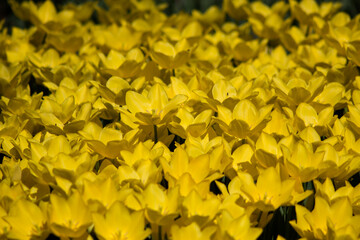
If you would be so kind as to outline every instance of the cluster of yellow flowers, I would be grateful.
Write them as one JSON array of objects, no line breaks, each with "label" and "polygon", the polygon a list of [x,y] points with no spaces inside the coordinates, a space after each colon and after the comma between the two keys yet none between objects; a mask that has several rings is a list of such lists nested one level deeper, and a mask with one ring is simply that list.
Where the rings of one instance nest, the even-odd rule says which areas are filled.
[{"label": "cluster of yellow flowers", "polygon": [[[345,12],[338,12],[340,4],[328,2],[318,5],[315,0],[280,1],[270,7],[258,1],[250,3],[246,0],[225,0],[222,9],[214,6],[204,12],[180,13],[168,16],[163,13],[164,5],[155,5],[152,0],[105,0],[108,8],[104,9],[92,2],[81,5],[68,4],[58,11],[50,0],[39,4],[9,0],[14,12],[20,18],[33,24],[27,29],[12,28],[10,33],[0,25],[0,148],[2,161],[0,165],[0,239],[46,239],[51,234],[64,239],[172,239],[176,240],[235,239],[257,239],[278,210],[294,207],[296,214],[287,221],[301,237],[312,239],[358,239],[360,235],[360,184],[350,184],[350,178],[360,172],[360,14],[352,19]],[[226,14],[235,20],[225,22]],[[99,22],[94,22],[94,12]]]}]

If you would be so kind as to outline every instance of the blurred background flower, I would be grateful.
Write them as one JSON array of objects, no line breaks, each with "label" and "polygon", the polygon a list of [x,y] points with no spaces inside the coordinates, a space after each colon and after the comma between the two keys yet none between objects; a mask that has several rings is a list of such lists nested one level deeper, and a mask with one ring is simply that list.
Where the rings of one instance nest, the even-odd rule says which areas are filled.
[{"label": "blurred background flower", "polygon": [[[166,3],[168,6],[165,12],[168,14],[176,13],[180,11],[184,11],[189,13],[194,10],[198,10],[203,12],[207,10],[210,6],[216,5],[220,7],[224,0],[155,0],[159,4]],[[26,23],[22,21],[15,17],[9,5],[7,0],[0,0],[0,20],[6,18],[6,26],[12,26],[27,27]],[[341,11],[345,11],[353,17],[360,12],[360,1],[356,0],[317,0],[318,3],[327,2],[339,2],[343,5]],[[93,0],[58,0],[54,2],[57,8],[59,8],[65,4],[70,3],[79,4],[87,2],[97,2]],[[280,0],[262,0],[262,2],[268,5],[271,5]],[[98,4],[102,6],[106,5],[104,0],[99,0]],[[41,0],[32,0],[35,2],[44,2]],[[23,2],[23,0],[18,0],[18,2]],[[255,0],[250,0],[251,3]],[[284,1],[288,3],[288,0]]]}]

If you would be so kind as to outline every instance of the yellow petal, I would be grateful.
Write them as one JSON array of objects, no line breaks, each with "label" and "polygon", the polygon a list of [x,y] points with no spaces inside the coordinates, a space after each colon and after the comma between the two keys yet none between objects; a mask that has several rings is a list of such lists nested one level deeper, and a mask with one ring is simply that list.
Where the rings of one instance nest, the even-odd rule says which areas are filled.
[{"label": "yellow petal", "polygon": [[145,113],[151,111],[151,102],[144,96],[136,92],[132,91],[128,91],[126,94],[126,103],[129,110],[134,114],[139,112],[141,113]]},{"label": "yellow petal", "polygon": [[304,122],[305,126],[312,126],[317,125],[318,121],[318,116],[316,110],[310,105],[306,103],[300,103],[297,109],[296,110],[296,115]]},{"label": "yellow petal", "polygon": [[248,124],[250,126],[252,126],[255,121],[256,121],[258,116],[257,115],[258,113],[254,104],[250,101],[246,99],[242,100],[234,107],[233,113],[233,117],[236,119],[242,120]]},{"label": "yellow petal", "polygon": [[209,173],[210,168],[209,155],[207,154],[205,154],[198,157],[191,159],[189,163],[189,168],[188,170],[191,175],[195,181],[197,183],[198,183],[207,177]]},{"label": "yellow petal", "polygon": [[42,23],[45,23],[54,20],[57,14],[56,9],[52,1],[47,0],[47,1],[40,6],[38,10],[38,14],[37,16]]}]

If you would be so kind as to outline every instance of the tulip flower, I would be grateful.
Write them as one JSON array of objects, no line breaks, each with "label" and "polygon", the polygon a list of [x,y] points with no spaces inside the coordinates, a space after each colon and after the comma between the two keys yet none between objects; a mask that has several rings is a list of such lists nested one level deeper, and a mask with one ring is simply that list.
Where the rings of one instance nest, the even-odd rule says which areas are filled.
[{"label": "tulip flower", "polygon": [[182,28],[184,29],[179,30],[176,28],[166,27],[162,30],[165,34],[166,36],[170,38],[171,41],[178,41],[186,39],[185,40],[191,45],[195,44],[202,36],[203,29],[202,25],[198,22],[196,21],[192,21],[187,24]]},{"label": "tulip flower", "polygon": [[181,216],[182,218],[186,218],[185,222],[196,222],[199,226],[203,226],[210,222],[215,216],[217,214],[220,203],[220,201],[216,198],[202,199],[199,194],[196,190],[192,190],[189,195],[185,197],[182,204],[183,210]]},{"label": "tulip flower", "polygon": [[185,240],[190,238],[196,240],[206,240],[211,239],[211,237],[217,229],[213,226],[211,227],[207,227],[203,230],[194,222],[190,224],[190,225],[182,227],[177,225],[172,225],[170,235],[175,240]]},{"label": "tulip flower", "polygon": [[311,212],[304,207],[296,204],[296,210],[297,220],[290,221],[290,223],[299,234],[300,236],[308,238],[340,237],[357,238],[360,231],[358,224],[359,216],[353,216],[351,205],[347,198],[342,198],[330,205],[321,197],[316,197],[314,210]]},{"label": "tulip flower", "polygon": [[183,65],[187,62],[190,57],[191,48],[187,40],[185,39],[178,41],[175,46],[168,42],[161,41],[154,43],[151,53],[152,59],[162,67],[168,69],[174,69],[179,67]]},{"label": "tulip flower", "polygon": [[[263,171],[259,176],[255,185],[253,178],[247,173],[239,173],[237,177],[232,180],[232,186],[228,188],[235,188],[240,187],[240,195],[249,203],[254,204],[263,211],[272,211],[283,205],[289,204],[293,197],[293,189],[295,185],[295,180],[289,179],[282,181],[276,169],[271,167]],[[240,183],[240,186],[236,185]],[[308,196],[303,196],[304,198]]]},{"label": "tulip flower", "polygon": [[119,200],[118,188],[114,181],[110,178],[106,179],[97,179],[93,182],[85,180],[84,183],[83,197],[84,201],[88,204],[89,208],[97,212],[101,213],[104,209],[108,210],[112,205],[115,201]]},{"label": "tulip flower", "polygon": [[75,238],[81,237],[84,233],[85,234],[88,227],[92,224],[92,220],[91,215],[87,207],[83,201],[79,193],[75,191],[70,195],[67,199],[61,196],[55,194],[51,194],[50,199],[50,203],[48,211],[48,222],[50,230],[56,235],[60,237],[66,238],[70,237]]},{"label": "tulip flower", "polygon": [[179,198],[179,193],[177,188],[174,188],[166,192],[157,185],[155,184],[150,184],[143,192],[146,211],[145,210],[146,217],[150,222],[159,225],[168,225],[169,221],[173,221],[179,214],[178,204]]},{"label": "tulip flower", "polygon": [[208,24],[217,23],[222,23],[224,20],[225,14],[216,6],[211,6],[203,13],[193,9],[192,14],[196,20],[197,18],[200,22]]},{"label": "tulip flower", "polygon": [[126,149],[127,141],[123,137],[122,133],[118,130],[110,128],[105,128],[103,129],[98,125],[92,122],[89,122],[80,133],[82,135],[85,137],[87,143],[91,149],[102,156],[112,159],[120,155],[120,150],[124,148]]},{"label": "tulip flower", "polygon": [[139,123],[145,125],[156,125],[161,124],[168,121],[171,116],[176,113],[178,105],[179,105],[185,102],[187,98],[183,95],[178,95],[169,101],[166,93],[164,89],[161,85],[157,84],[152,86],[147,95],[147,97],[143,95],[133,91],[127,91],[125,99],[127,106],[127,108]]},{"label": "tulip flower", "polygon": [[271,8],[260,2],[255,2],[250,5],[250,12],[248,9],[249,21],[251,24],[256,35],[265,38],[271,39],[275,39],[279,38],[281,28],[284,28],[284,24],[286,26],[284,23],[283,17],[289,7],[283,2],[279,2],[275,4]]},{"label": "tulip flower", "polygon": [[248,216],[244,214],[237,218],[233,218],[229,212],[225,210],[221,212],[221,213],[217,219],[219,223],[219,227],[220,229],[215,236],[217,236],[217,238],[226,239],[257,239],[260,235],[262,231],[262,229],[252,227]]},{"label": "tulip flower", "polygon": [[12,204],[10,208],[9,215],[5,216],[5,220],[10,224],[11,228],[9,232],[7,233],[7,237],[13,239],[30,239],[34,238],[41,239],[45,239],[49,235],[49,231],[47,228],[47,220],[44,211],[42,210],[34,203],[24,199],[20,199]]},{"label": "tulip flower", "polygon": [[123,204],[119,202],[114,202],[104,216],[99,214],[94,214],[93,218],[96,236],[103,240],[107,239],[111,240],[128,238],[129,239],[145,239],[150,234],[151,230],[148,228],[145,229],[145,221],[144,216],[142,212],[135,212],[131,213]]},{"label": "tulip flower", "polygon": [[282,155],[279,147],[275,139],[275,138],[270,135],[263,132],[264,133],[261,133],[256,143],[255,157],[259,163],[261,165],[265,167],[276,166],[278,160],[281,156]]},{"label": "tulip flower", "polygon": [[284,156],[284,161],[285,165],[288,170],[290,175],[295,177],[299,177],[303,182],[307,182],[311,180],[316,178],[323,170],[324,172],[325,165],[323,162],[323,156],[324,156],[322,152],[314,152],[310,144],[306,142],[298,142],[292,147],[288,147],[283,144],[282,149]]},{"label": "tulip flower", "polygon": [[14,89],[10,89],[12,85],[16,83],[19,79],[18,80],[19,73],[20,75],[23,70],[23,69],[22,65],[12,66],[7,66],[3,64],[0,64],[0,92],[3,96],[7,97],[14,96]]},{"label": "tulip flower", "polygon": [[[8,62],[14,64],[18,64],[25,61],[26,60],[28,55],[29,55],[35,51],[34,46],[32,45],[27,41],[21,41],[21,40],[20,36],[27,34],[22,30],[18,28],[14,28],[13,30],[13,34],[12,36],[13,40],[9,42],[6,46],[5,52],[6,56]],[[18,50],[21,49],[21,51]]]},{"label": "tulip flower", "polygon": [[124,25],[120,27],[114,24],[104,28],[92,28],[95,43],[99,45],[104,45],[110,48],[110,49],[114,49],[118,51],[128,51],[139,45],[142,34],[140,32],[136,32],[128,25]]},{"label": "tulip flower", "polygon": [[285,111],[277,108],[275,108],[271,113],[271,119],[263,130],[264,133],[270,134],[272,135],[285,137],[289,135],[291,130],[292,123],[290,118],[286,115]]},{"label": "tulip flower", "polygon": [[246,172],[250,174],[254,177],[258,175],[258,171],[256,167],[256,164],[253,157],[254,157],[254,151],[252,147],[248,144],[243,144],[235,150],[232,154],[233,161],[232,164],[232,168],[236,171],[231,174],[235,176],[236,176],[238,171]]},{"label": "tulip flower", "polygon": [[6,212],[1,206],[0,208],[0,238],[5,238],[7,234],[11,228],[11,225],[2,218],[5,217],[7,213]]},{"label": "tulip flower", "polygon": [[196,137],[198,137],[206,133],[206,131],[210,123],[213,112],[210,110],[205,110],[199,114],[195,117],[188,111],[186,109],[182,108],[181,109],[180,108],[175,116],[180,119],[180,122],[175,122],[170,123],[169,130],[179,136],[185,139],[189,135]]},{"label": "tulip flower", "polygon": [[139,73],[142,64],[144,59],[144,57],[140,49],[132,49],[124,56],[119,52],[112,50],[109,53],[106,58],[103,54],[99,54],[100,59],[103,66],[99,70],[101,73],[110,75],[111,76],[116,76],[126,78],[133,77]]},{"label": "tulip flower", "polygon": [[249,4],[247,0],[225,0],[223,4],[226,14],[227,13],[233,18],[237,20],[239,20],[246,19],[247,15],[246,10],[249,6],[248,6]]},{"label": "tulip flower", "polygon": [[257,110],[254,104],[250,101],[245,99],[236,104],[232,112],[227,108],[222,106],[218,106],[218,116],[215,120],[219,123],[221,128],[227,133],[234,136],[239,138],[243,138],[251,135],[256,133],[265,127],[272,108],[272,105],[267,105]]},{"label": "tulip flower", "polygon": [[157,185],[155,184],[150,184],[143,192],[145,208],[145,215],[148,220],[151,224],[152,232],[152,237],[156,239],[160,238],[161,240],[164,233],[168,231],[168,228],[175,219],[175,218],[179,216],[179,211],[178,207],[179,203],[179,189],[175,187],[166,192]]},{"label": "tulip flower", "polygon": [[311,22],[312,17],[318,15],[324,18],[328,17],[330,15],[338,10],[341,6],[339,3],[323,3],[320,7],[315,0],[303,0],[299,3],[293,0],[291,0],[290,3],[291,10],[294,15],[297,19],[299,21],[303,24],[309,25]]},{"label": "tulip flower", "polygon": [[319,91],[321,90],[325,80],[323,77],[316,78],[312,78],[307,84],[305,80],[297,78],[291,79],[289,81],[285,82],[281,79],[274,77],[272,83],[274,87],[276,92],[282,100],[292,105],[297,105],[301,103],[310,101],[315,98]]},{"label": "tulip flower", "polygon": [[355,215],[357,215],[359,211],[359,186],[353,187],[351,186],[349,182],[345,181],[345,186],[340,187],[336,189],[332,182],[330,178],[326,178],[324,182],[322,184],[319,180],[314,180],[314,184],[316,192],[316,196],[322,197],[324,199],[330,204],[342,199],[343,198],[347,198],[349,199],[353,209]]}]

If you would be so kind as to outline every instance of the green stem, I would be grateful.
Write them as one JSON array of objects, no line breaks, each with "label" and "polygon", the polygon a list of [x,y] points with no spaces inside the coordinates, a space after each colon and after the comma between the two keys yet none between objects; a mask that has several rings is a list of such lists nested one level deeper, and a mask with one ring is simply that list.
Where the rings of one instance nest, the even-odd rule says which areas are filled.
[{"label": "green stem", "polygon": [[159,235],[158,233],[159,240],[162,240],[162,229],[160,225],[159,228]]},{"label": "green stem", "polygon": [[158,141],[157,128],[156,124],[155,126],[154,124],[154,139],[155,145]]},{"label": "green stem", "polygon": [[95,165],[94,168],[96,172],[97,174],[100,168],[100,160],[98,160]]},{"label": "green stem", "polygon": [[154,223],[151,224],[152,234],[152,239],[155,240],[162,240],[162,231],[161,226]]}]

